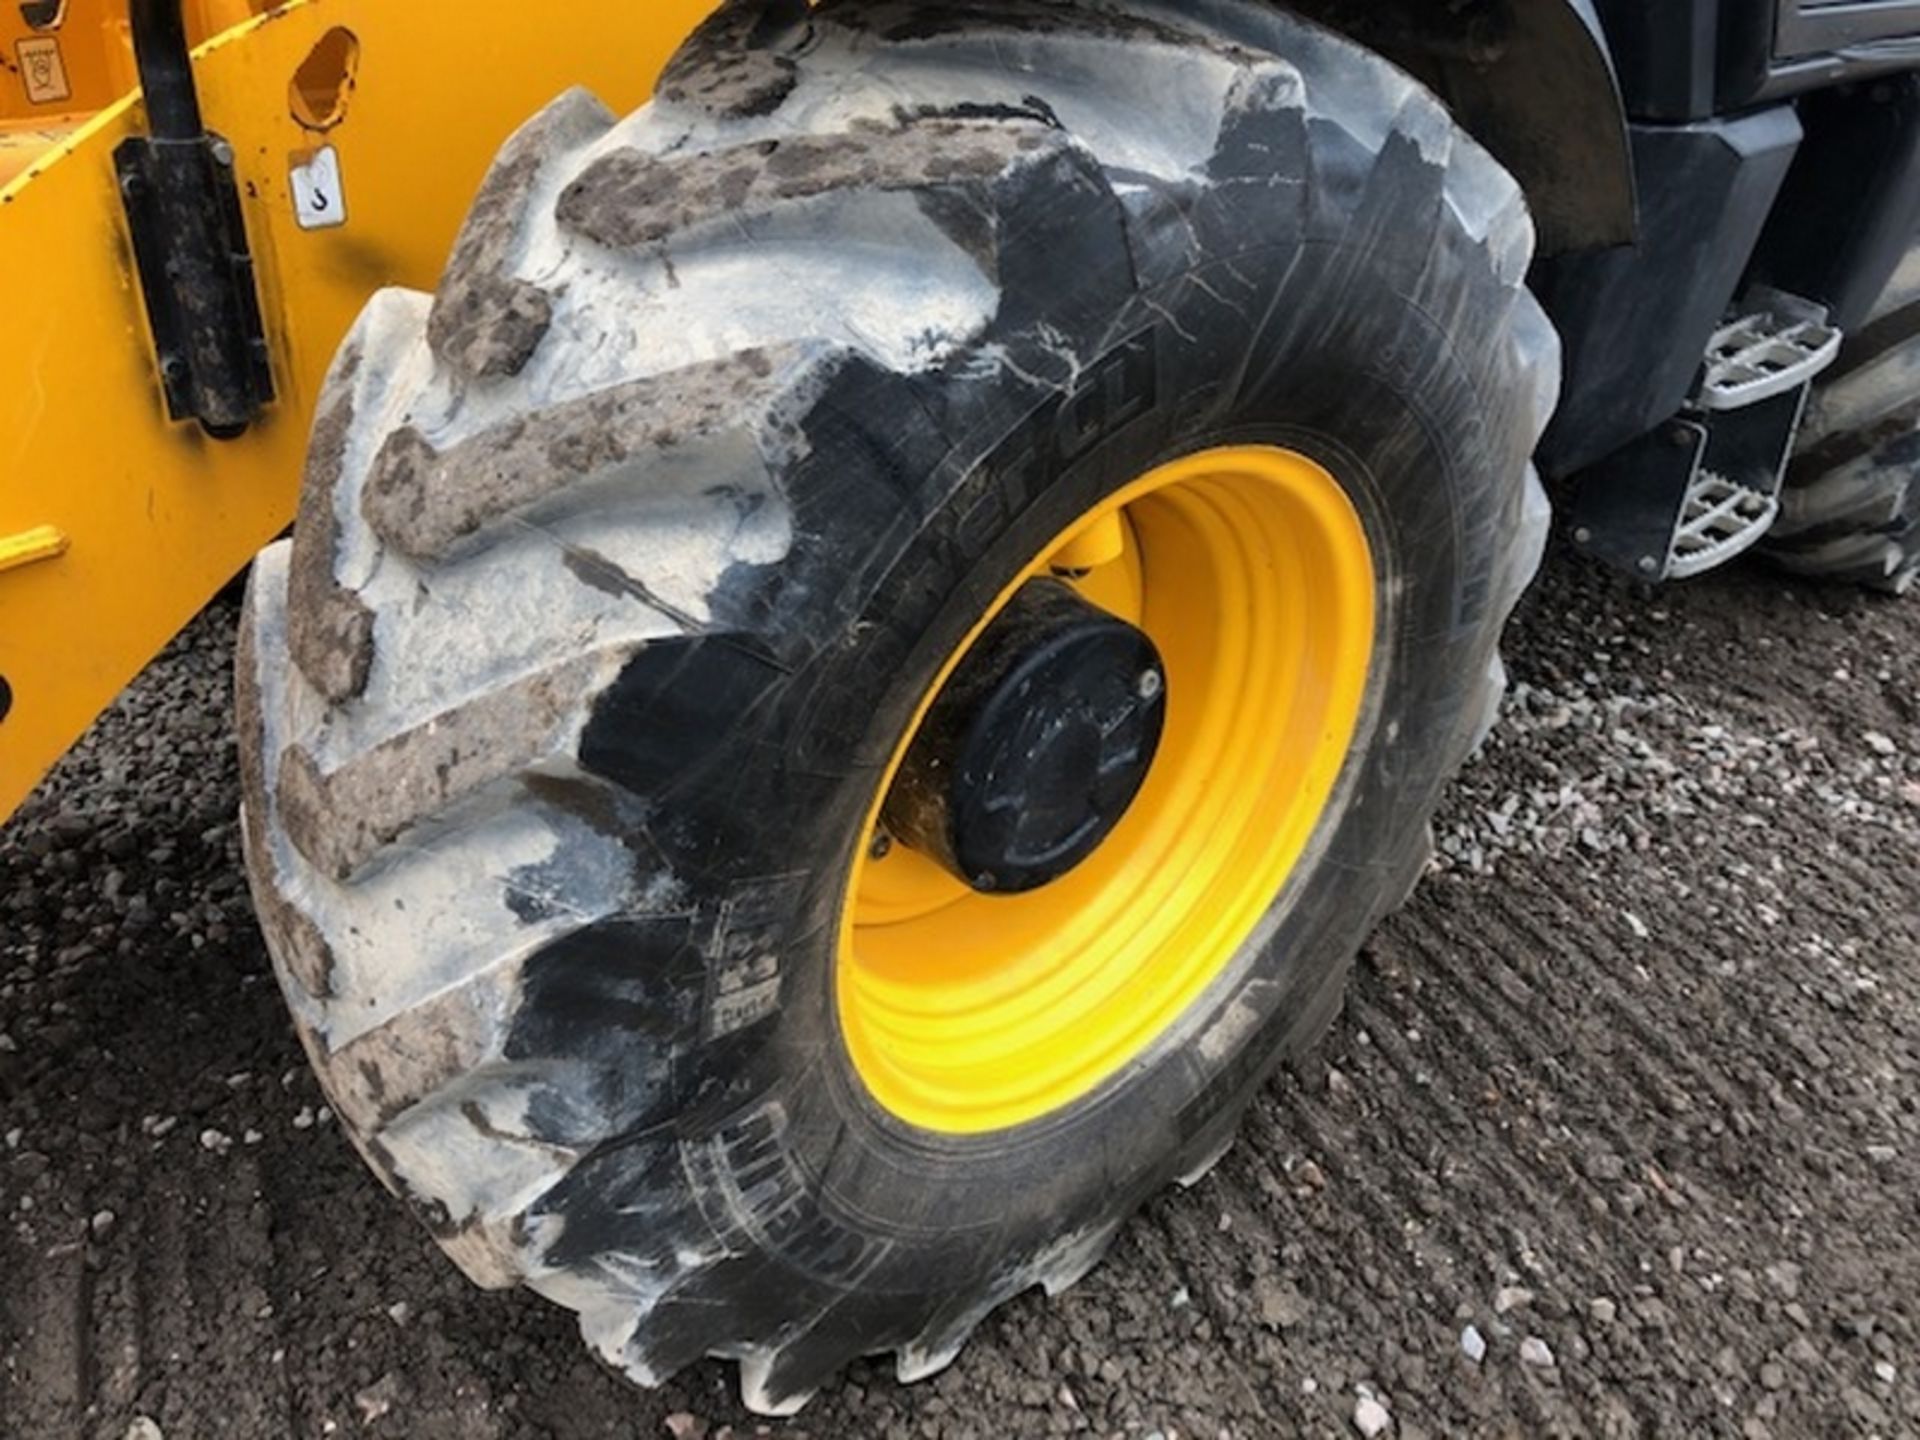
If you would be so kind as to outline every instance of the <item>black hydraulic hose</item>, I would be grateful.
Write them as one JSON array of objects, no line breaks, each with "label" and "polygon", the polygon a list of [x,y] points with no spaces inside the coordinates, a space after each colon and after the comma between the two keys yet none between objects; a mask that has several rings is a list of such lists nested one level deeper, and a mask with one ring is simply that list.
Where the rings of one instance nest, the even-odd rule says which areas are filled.
[{"label": "black hydraulic hose", "polygon": [[196,141],[204,137],[204,125],[192,73],[182,0],[130,0],[131,29],[152,139],[159,141]]}]

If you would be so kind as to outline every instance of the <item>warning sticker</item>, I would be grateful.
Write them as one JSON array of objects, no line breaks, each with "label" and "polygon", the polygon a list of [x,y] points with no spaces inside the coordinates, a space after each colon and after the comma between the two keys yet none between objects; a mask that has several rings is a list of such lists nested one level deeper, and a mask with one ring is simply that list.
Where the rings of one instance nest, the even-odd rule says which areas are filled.
[{"label": "warning sticker", "polygon": [[15,46],[29,102],[40,106],[70,100],[72,92],[58,40],[51,37],[21,39]]}]

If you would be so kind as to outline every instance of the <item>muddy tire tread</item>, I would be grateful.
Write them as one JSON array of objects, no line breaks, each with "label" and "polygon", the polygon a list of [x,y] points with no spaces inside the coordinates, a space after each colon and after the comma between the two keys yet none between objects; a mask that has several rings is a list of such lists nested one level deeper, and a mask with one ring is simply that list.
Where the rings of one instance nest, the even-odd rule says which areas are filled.
[{"label": "muddy tire tread", "polygon": [[1765,543],[1766,554],[1790,573],[1898,595],[1909,592],[1920,579],[1920,406],[1911,401],[1914,374],[1920,369],[1920,341],[1906,339],[1868,356],[1848,351],[1840,373],[1816,390],[1783,496],[1782,514]]},{"label": "muddy tire tread", "polygon": [[[923,307],[963,316],[1008,258],[954,216],[1032,166],[1065,166],[1084,176],[1133,111],[1143,69],[1211,67],[1241,88],[1302,86],[1353,149],[1377,152],[1396,134],[1445,151],[1446,201],[1511,289],[1515,366],[1536,380],[1535,437],[1556,400],[1558,340],[1523,284],[1532,231],[1519,190],[1426,93],[1321,31],[1225,1],[1199,5],[1012,6],[1055,26],[1017,36],[1055,61],[1060,101],[1088,118],[1070,141],[1034,108],[936,121],[897,118],[868,172],[820,178],[891,106],[884,75],[863,67],[907,12],[891,6],[825,6],[810,23],[837,44],[739,60],[736,18],[706,28],[676,62],[659,106],[620,122],[582,93],[565,96],[508,144],[435,298],[384,295],[355,329],[323,403],[335,438],[308,490],[313,524],[262,559],[251,586],[241,667],[250,859],[259,907],[297,1023],[341,1116],[382,1179],[411,1199],[456,1261],[483,1285],[524,1283],[577,1310],[589,1344],[645,1383],[707,1353],[739,1360],[746,1400],[765,1413],[789,1413],[850,1354],[800,1359],[804,1332],[741,1339],[717,1310],[712,1333],[654,1332],[653,1302],[709,1257],[690,1253],[649,1274],[573,1268],[550,1260],[537,1204],[624,1124],[618,1094],[539,1135],[520,1122],[530,1104],[582,1083],[564,1064],[527,1065],[507,1053],[524,963],[543,945],[617,916],[632,903],[615,841],[579,819],[589,792],[613,829],[625,799],[579,764],[579,715],[647,648],[717,638],[751,652],[758,642],[714,599],[719,574],[766,544],[759,525],[823,378],[849,354],[890,367],[930,342],[847,324],[892,305],[894,272],[845,264],[832,305],[804,324],[769,303],[721,321],[745,223],[757,248],[811,255],[829,237],[887,235],[914,213],[971,263],[929,270]],[[1035,1284],[1056,1292],[1086,1272],[1112,1240],[1112,1226],[880,1341],[906,1379],[943,1369],[991,1309]],[[681,295],[705,288],[712,326],[655,356],[605,317],[605,297],[669,270]],[[907,45],[915,71],[955,93],[997,94],[991,10],[963,34],[930,25]],[[1529,469],[1495,607],[1508,615],[1539,567],[1548,517],[1545,493]],[[738,181],[745,158],[796,129],[821,136],[802,176]],[[1479,712],[1463,716],[1445,768],[1463,765],[1493,727],[1507,679],[1492,655]],[[615,542],[671,512],[683,529],[642,564]],[[540,830],[563,837],[576,878],[541,893]],[[969,160],[941,178],[914,173],[925,142],[967,144]],[[391,907],[404,895],[425,895],[417,944],[395,945]],[[1125,43],[1135,67],[1100,82],[1082,52]],[[1231,1143],[1231,1131],[1198,1139],[1182,1177],[1195,1182]],[[1431,858],[1430,828],[1394,863],[1410,889]],[[503,611],[481,603],[504,566],[528,596]],[[507,626],[528,627],[517,649],[471,664]],[[717,501],[685,477],[720,470],[735,492]],[[1122,170],[1167,160],[1151,148],[1103,158]],[[846,66],[828,99],[808,83],[827,64]],[[1272,36],[1289,46],[1286,62],[1254,49]],[[1339,1013],[1334,993],[1315,1033]]]}]

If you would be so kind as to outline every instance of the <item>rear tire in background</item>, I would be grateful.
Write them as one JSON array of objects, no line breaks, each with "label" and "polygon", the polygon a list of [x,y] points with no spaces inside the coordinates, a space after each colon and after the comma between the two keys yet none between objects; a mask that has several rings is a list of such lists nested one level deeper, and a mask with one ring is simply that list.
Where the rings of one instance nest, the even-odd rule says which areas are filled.
[{"label": "rear tire in background", "polygon": [[1916,310],[1912,306],[1875,317],[1846,347],[1837,370],[1816,387],[1783,492],[1781,516],[1765,541],[1766,552],[1787,570],[1800,575],[1858,585],[1896,595],[1909,592],[1920,578],[1920,400],[1920,340],[1914,334]]},{"label": "rear tire in background", "polygon": [[[576,1311],[595,1350],[647,1384],[707,1355],[739,1359],[748,1403],[784,1413],[857,1355],[892,1352],[909,1380],[945,1365],[985,1313],[1028,1287],[1072,1284],[1142,1199],[1211,1165],[1261,1080],[1331,1022],[1356,947],[1425,868],[1431,810],[1498,708],[1498,635],[1541,556],[1547,508],[1528,461],[1557,391],[1558,343],[1524,286],[1533,234],[1519,190],[1422,89],[1374,56],[1260,4],[915,3],[726,9],[672,65],[655,105],[619,123],[582,94],[563,98],[514,138],[486,186],[437,298],[382,294],[344,348],[321,406],[301,525],[257,565],[239,664],[249,862],[262,921],[299,1029],[349,1133],[476,1281],[530,1287]],[[887,806],[930,701],[995,615],[1035,578],[1068,586],[1149,635],[1166,658],[1166,731],[1140,794],[1090,860],[1015,900],[958,886],[903,920],[885,882]],[[1105,1025],[1107,992],[1154,997],[1151,1026]],[[1155,931],[1124,888],[1178,875]],[[873,941],[924,921],[931,949]],[[913,965],[950,943],[957,970]],[[1025,975],[1052,998],[1020,1009]]]}]

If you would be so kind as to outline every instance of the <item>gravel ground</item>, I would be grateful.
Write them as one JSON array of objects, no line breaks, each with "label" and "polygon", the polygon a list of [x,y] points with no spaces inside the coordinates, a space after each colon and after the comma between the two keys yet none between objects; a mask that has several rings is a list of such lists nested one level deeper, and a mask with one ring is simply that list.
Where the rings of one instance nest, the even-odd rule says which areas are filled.
[{"label": "gravel ground", "polygon": [[826,1437],[1421,1435],[1920,1435],[1920,608],[1792,587],[1754,570],[1649,595],[1559,555],[1516,627],[1510,719],[1443,815],[1440,872],[1368,948],[1348,1011],[1323,1054],[1261,1098],[1235,1151],[1196,1189],[1165,1196],[1127,1230],[1108,1263],[1061,1300],[1021,1299],[988,1323],[953,1371],[911,1391],[865,1365],[791,1424],[763,1427],[739,1411],[723,1367],[700,1367],[653,1396],[633,1391],[584,1356],[567,1318],[527,1296],[473,1293],[362,1168],[326,1112],[283,1019],[240,880],[228,672],[233,609],[216,607],[138,684],[0,839],[0,1432],[9,1437],[551,1436]]}]

